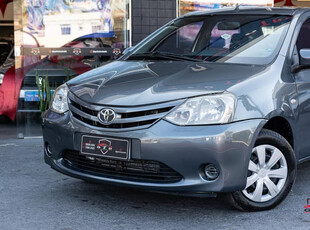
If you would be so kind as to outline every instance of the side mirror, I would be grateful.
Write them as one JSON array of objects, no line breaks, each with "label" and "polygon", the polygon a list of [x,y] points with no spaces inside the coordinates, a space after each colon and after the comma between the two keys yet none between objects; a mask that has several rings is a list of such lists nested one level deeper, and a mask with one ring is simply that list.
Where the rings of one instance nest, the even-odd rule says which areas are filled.
[{"label": "side mirror", "polygon": [[310,49],[301,49],[300,52],[300,65],[305,66],[309,66],[310,69]]},{"label": "side mirror", "polygon": [[299,64],[295,64],[291,66],[291,71],[292,73],[296,73],[304,69],[310,69],[310,49],[302,49],[299,51],[300,61],[299,59]]}]

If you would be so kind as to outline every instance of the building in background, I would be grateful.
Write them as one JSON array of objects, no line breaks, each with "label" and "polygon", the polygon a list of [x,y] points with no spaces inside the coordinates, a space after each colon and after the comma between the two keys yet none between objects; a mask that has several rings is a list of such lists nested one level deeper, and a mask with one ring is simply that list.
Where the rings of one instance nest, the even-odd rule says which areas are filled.
[{"label": "building in background", "polygon": [[274,2],[272,1],[274,0],[202,0],[198,1],[194,0],[179,0],[179,15],[183,15],[183,14],[195,11],[200,11],[204,10],[217,9],[228,7],[234,7],[238,5],[243,6],[268,6],[272,7]]}]

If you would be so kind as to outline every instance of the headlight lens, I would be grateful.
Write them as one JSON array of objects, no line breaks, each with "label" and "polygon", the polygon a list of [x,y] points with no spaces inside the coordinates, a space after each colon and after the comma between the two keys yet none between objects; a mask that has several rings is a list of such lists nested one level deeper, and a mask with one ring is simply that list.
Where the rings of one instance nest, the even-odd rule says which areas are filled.
[{"label": "headlight lens", "polygon": [[235,105],[236,100],[234,95],[229,93],[223,93],[225,94],[211,95],[193,98],[189,99],[170,113],[165,117],[166,120],[178,125],[199,125],[222,124],[227,123],[232,121],[234,113]]},{"label": "headlight lens", "polygon": [[53,95],[51,103],[51,110],[52,110],[57,113],[61,113],[60,114],[67,112],[69,110],[68,106],[67,97],[69,90],[66,84],[63,85],[57,88]]}]

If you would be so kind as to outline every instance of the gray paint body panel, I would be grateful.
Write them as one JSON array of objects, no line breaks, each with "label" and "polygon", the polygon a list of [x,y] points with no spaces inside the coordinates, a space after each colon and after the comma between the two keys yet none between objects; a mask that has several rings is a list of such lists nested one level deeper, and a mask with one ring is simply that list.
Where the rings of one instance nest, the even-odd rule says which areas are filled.
[{"label": "gray paint body panel", "polygon": [[[174,125],[162,120],[146,129],[118,132],[107,131],[84,124],[72,117],[71,113],[58,115],[50,111],[46,113],[43,125],[44,141],[55,147],[53,157],[48,157],[45,153],[45,161],[55,169],[71,176],[90,179],[101,182],[107,182],[156,190],[195,192],[214,192],[235,191],[243,189],[246,183],[246,174],[249,157],[258,134],[269,119],[276,117],[281,117],[287,120],[292,129],[296,156],[301,161],[310,156],[308,140],[310,120],[309,116],[310,90],[310,70],[304,70],[295,75],[291,72],[293,45],[296,39],[300,25],[306,17],[310,17],[309,9],[276,9],[272,12],[262,9],[250,9],[237,12],[226,10],[220,13],[287,14],[294,16],[282,47],[275,61],[267,66],[166,61],[118,61],[91,71],[71,80],[68,84],[71,93],[87,104],[104,107],[108,106],[129,107],[150,106],[154,104],[227,91],[232,93],[238,98],[233,122],[225,125],[183,127]],[[85,133],[103,136],[130,138],[134,140],[134,151],[132,156],[136,159],[145,159],[161,161],[181,174],[185,178],[178,183],[166,184],[151,184],[105,178],[70,170],[64,167],[61,161],[61,153],[66,149],[79,150],[81,133]],[[221,168],[220,178],[212,182],[204,180],[199,174],[199,167],[205,163],[213,163]],[[199,15],[209,13],[195,13]]]},{"label": "gray paint body panel", "polygon": [[[78,178],[91,179],[102,182],[107,182],[141,187],[146,189],[187,192],[224,192],[240,190],[245,186],[246,176],[246,171],[239,168],[247,168],[250,152],[253,146],[259,131],[258,127],[262,127],[266,121],[261,119],[249,120],[226,125],[216,126],[183,127],[173,125],[163,120],[147,129],[138,130],[127,132],[103,132],[99,130],[95,130],[82,124],[71,117],[70,113],[68,113],[57,120],[57,124],[46,119],[43,127],[44,141],[49,143],[53,148],[53,154],[50,158],[45,152],[45,161],[55,169],[61,172]],[[181,174],[184,179],[176,183],[163,184],[143,183],[106,178],[102,178],[97,176],[74,171],[65,167],[62,162],[61,153],[65,150],[69,149],[79,151],[81,144],[81,135],[85,133],[106,137],[129,138],[133,139],[132,146],[132,158],[137,159],[152,160],[162,162]],[[211,182],[203,179],[199,173],[199,168],[206,163],[215,163],[221,170],[221,176],[216,180]],[[48,117],[56,116],[53,112],[49,112]]]}]

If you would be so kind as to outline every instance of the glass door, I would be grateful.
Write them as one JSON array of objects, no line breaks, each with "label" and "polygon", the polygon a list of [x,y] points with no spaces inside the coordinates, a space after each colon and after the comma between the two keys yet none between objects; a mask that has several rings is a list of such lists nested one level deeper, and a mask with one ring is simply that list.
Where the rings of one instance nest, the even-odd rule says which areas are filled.
[{"label": "glass door", "polygon": [[16,78],[22,79],[20,86],[17,86],[19,91],[17,114],[18,132],[25,136],[37,136],[41,135],[41,117],[49,106],[51,97],[55,89],[69,80],[83,73],[106,64],[118,58],[122,53],[122,51],[130,45],[130,27],[129,8],[130,0],[19,0],[14,4],[22,9],[15,13],[17,17],[15,29]]}]

